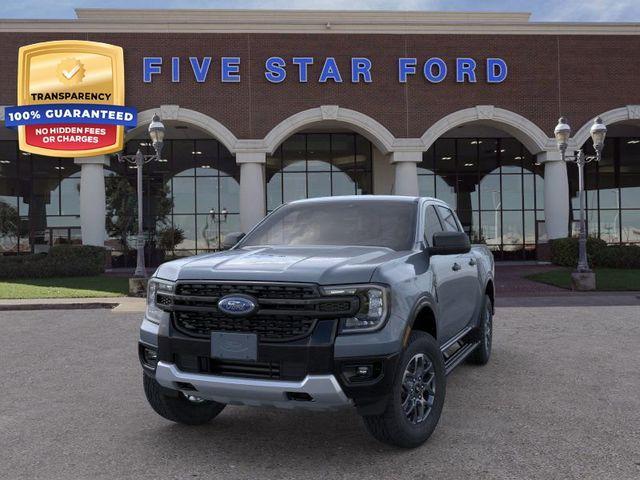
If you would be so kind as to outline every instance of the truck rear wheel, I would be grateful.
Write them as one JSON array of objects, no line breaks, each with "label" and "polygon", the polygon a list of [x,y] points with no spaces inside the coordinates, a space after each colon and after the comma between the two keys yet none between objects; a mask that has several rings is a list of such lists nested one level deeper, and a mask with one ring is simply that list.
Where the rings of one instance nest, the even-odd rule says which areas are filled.
[{"label": "truck rear wheel", "polygon": [[176,396],[164,394],[163,390],[156,380],[145,374],[143,376],[143,383],[145,394],[149,403],[156,413],[169,420],[178,423],[189,425],[201,425],[209,422],[221,412],[226,405],[217,402],[199,399],[196,397],[188,397],[184,394],[180,392],[176,392]]},{"label": "truck rear wheel", "polygon": [[393,390],[385,411],[380,415],[363,417],[366,428],[377,440],[392,445],[407,448],[413,448],[419,446],[429,438],[438,423],[444,403],[446,384],[444,363],[440,349],[434,338],[423,332],[416,331],[411,334],[408,344],[399,363],[393,386]]}]

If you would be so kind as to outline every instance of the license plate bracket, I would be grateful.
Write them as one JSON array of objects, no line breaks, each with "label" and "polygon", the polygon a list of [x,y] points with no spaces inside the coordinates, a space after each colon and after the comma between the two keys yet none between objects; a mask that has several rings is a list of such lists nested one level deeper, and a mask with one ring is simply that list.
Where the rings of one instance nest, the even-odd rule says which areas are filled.
[{"label": "license plate bracket", "polygon": [[234,333],[228,332],[211,332],[211,358],[225,360],[257,361],[257,345],[258,341],[257,334]]}]

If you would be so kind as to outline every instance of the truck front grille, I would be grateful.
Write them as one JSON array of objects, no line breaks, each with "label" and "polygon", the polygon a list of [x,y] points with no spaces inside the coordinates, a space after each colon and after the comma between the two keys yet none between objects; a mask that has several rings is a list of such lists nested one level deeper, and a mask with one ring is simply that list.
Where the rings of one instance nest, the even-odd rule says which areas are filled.
[{"label": "truck front grille", "polygon": [[206,283],[178,283],[176,290],[177,295],[205,297],[220,297],[231,294],[244,294],[252,296],[258,299],[309,299],[319,297],[319,293],[316,287],[311,285],[269,284],[257,284],[249,283],[245,284],[227,283]]},{"label": "truck front grille", "polygon": [[[352,316],[359,308],[359,300],[357,296],[325,297],[321,296],[319,286],[312,284],[259,283],[235,283],[215,282],[179,282],[174,293],[157,293],[156,300],[159,307],[171,312],[175,328],[184,334],[197,337],[208,337],[215,331],[250,333],[256,333],[262,342],[278,342],[296,340],[310,335],[319,319],[332,319]],[[247,317],[228,316],[217,309],[219,299],[230,294],[242,294],[252,296],[258,304],[257,311]]]},{"label": "truck front grille", "polygon": [[288,341],[305,337],[311,333],[317,320],[308,316],[285,315],[260,315],[249,317],[237,318],[225,317],[216,312],[190,311],[175,311],[174,316],[174,322],[177,329],[188,335],[202,337],[209,337],[211,332],[218,331],[249,333],[256,333],[261,341]]}]

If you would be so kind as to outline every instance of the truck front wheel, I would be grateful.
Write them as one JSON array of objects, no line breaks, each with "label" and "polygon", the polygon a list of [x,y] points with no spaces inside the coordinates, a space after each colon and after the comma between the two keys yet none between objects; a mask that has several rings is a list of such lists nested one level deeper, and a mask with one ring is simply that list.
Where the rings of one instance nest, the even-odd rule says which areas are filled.
[{"label": "truck front wheel", "polygon": [[160,386],[155,379],[143,373],[143,384],[146,397],[149,403],[156,413],[165,418],[171,421],[188,425],[201,425],[209,422],[221,412],[224,408],[225,404],[199,399],[196,397],[189,397],[179,391],[175,396],[165,394]]},{"label": "truck front wheel", "polygon": [[375,438],[384,443],[407,448],[414,448],[425,442],[431,435],[438,423],[444,403],[446,383],[444,363],[439,347],[434,338],[424,332],[414,331],[411,335],[407,346],[399,363],[393,386],[393,391],[384,413],[380,415],[363,417],[366,428]]}]

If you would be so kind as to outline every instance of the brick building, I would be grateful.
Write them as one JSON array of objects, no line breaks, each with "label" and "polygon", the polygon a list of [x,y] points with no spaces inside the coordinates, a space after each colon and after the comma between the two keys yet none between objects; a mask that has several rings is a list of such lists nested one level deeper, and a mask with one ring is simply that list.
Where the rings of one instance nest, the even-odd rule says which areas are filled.
[{"label": "brick building", "polygon": [[[565,237],[575,231],[578,207],[576,166],[562,162],[552,135],[559,116],[566,116],[573,128],[570,148],[590,150],[589,127],[598,115],[609,128],[602,162],[587,166],[588,232],[611,243],[640,243],[640,57],[640,25],[616,23],[530,23],[528,13],[473,13],[189,10],[155,11],[79,9],[74,20],[0,20],[0,105],[15,105],[18,47],[47,40],[80,39],[120,45],[125,53],[126,104],[139,110],[139,127],[128,132],[126,152],[149,148],[145,129],[156,111],[168,128],[162,161],[149,164],[144,169],[145,223],[152,244],[162,230],[172,226],[182,229],[186,238],[173,253],[183,255],[217,249],[225,232],[245,230],[281,203],[303,197],[351,194],[393,194],[435,196],[453,205],[473,240],[487,243],[499,259],[534,259],[547,239]],[[104,228],[110,185],[124,178],[134,185],[136,171],[110,157],[60,159],[20,153],[15,132],[3,127],[0,133],[0,205],[5,213],[0,228],[0,253],[39,251],[60,242],[106,243],[118,258],[122,242]],[[160,209],[161,197],[169,199],[169,209]]]}]

